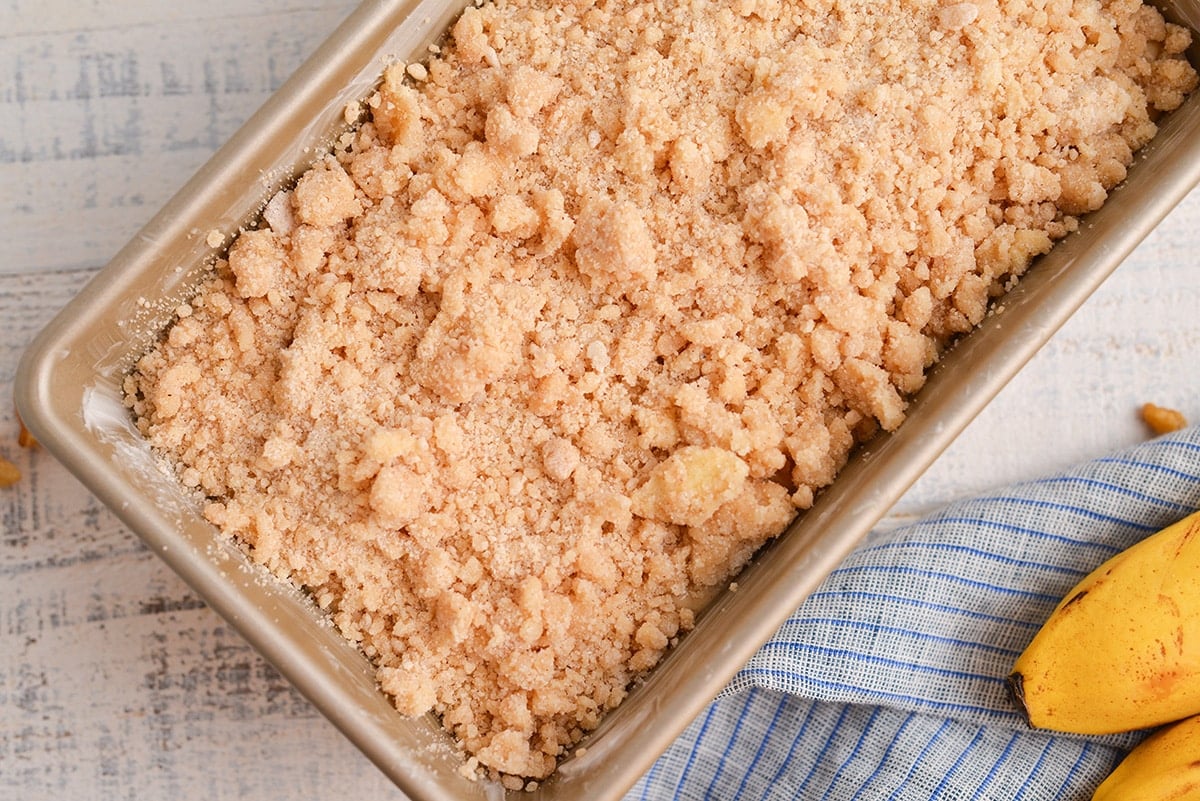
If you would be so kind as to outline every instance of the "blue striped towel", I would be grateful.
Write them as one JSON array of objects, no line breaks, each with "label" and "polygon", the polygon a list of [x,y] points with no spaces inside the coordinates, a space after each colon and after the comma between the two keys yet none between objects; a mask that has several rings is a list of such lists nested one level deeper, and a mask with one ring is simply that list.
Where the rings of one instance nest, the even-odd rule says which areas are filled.
[{"label": "blue striped towel", "polygon": [[1192,427],[1092,461],[1065,472],[954,504],[910,526],[873,532],[780,629],[626,797],[635,799],[827,799],[831,801],[962,799],[1004,800],[1085,799],[1141,734],[1089,737],[1050,734],[1027,729],[1005,692],[1004,681],[1018,655],[1063,595],[1095,566],[1132,543],[1200,508],[1200,428]]}]

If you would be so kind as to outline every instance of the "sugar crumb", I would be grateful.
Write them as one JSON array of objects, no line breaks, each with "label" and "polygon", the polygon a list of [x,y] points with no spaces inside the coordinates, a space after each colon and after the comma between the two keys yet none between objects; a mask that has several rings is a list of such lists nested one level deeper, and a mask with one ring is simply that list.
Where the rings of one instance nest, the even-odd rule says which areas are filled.
[{"label": "sugar crumb", "polygon": [[1150,429],[1153,434],[1157,436],[1163,435],[1186,428],[1188,423],[1184,414],[1178,410],[1149,403],[1144,403],[1140,409],[1140,415],[1143,421]]},{"label": "sugar crumb", "polygon": [[14,486],[20,482],[22,475],[20,469],[16,464],[4,457],[0,457],[0,488],[8,488]]}]

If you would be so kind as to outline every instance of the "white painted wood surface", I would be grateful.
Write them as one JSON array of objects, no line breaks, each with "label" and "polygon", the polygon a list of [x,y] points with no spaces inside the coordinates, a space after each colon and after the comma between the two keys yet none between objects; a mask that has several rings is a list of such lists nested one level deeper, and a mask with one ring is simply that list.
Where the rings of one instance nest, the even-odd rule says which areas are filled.
[{"label": "white painted wood surface", "polygon": [[[25,472],[19,485],[0,492],[0,799],[67,799],[400,798],[396,790],[228,627],[45,453],[20,449],[10,403],[0,403],[0,452]],[[148,0],[4,0],[0,9],[0,393],[8,394],[23,346],[353,8],[351,0],[212,0],[187,5]],[[1149,399],[1200,420],[1200,190],[1190,195],[919,481],[892,513],[896,521],[963,495],[1058,468],[1145,438],[1136,408]]]}]

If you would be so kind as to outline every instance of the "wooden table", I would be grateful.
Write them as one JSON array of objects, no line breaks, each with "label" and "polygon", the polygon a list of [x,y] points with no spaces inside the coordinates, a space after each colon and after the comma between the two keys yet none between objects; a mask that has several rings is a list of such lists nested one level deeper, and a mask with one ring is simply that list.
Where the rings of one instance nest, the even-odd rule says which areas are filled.
[{"label": "wooden table", "polygon": [[[0,497],[0,799],[67,799],[400,798],[397,791],[223,622],[47,454],[20,448],[10,403],[0,405],[0,454],[18,463],[25,477]],[[0,6],[0,316],[0,394],[9,392],[23,346],[284,79],[354,6],[349,0],[175,3],[12,0]],[[964,495],[1052,470],[1146,437],[1136,409],[1146,400],[1173,407],[1200,420],[1200,190],[1188,197],[906,495],[889,518],[895,522]]]}]

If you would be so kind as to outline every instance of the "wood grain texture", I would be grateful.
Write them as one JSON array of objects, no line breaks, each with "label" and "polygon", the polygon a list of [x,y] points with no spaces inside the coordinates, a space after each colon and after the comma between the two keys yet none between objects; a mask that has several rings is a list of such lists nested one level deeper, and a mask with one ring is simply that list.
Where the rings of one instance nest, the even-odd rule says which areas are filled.
[{"label": "wood grain texture", "polygon": [[[17,486],[0,492],[0,799],[71,799],[400,798],[383,777],[123,526],[44,452],[20,449],[10,403],[0,403],[0,454],[18,464],[25,476]],[[321,41],[354,6],[347,0],[173,3],[8,0],[0,5],[0,271],[0,393],[9,395],[18,357],[25,344]],[[892,512],[894,522],[963,495],[1056,469],[1146,437],[1136,407],[1148,400],[1175,407],[1200,421],[1200,375],[1194,365],[1200,346],[1200,196],[1197,191],[1171,215],[936,463]]]}]

